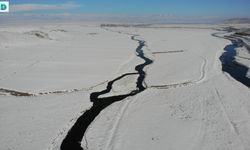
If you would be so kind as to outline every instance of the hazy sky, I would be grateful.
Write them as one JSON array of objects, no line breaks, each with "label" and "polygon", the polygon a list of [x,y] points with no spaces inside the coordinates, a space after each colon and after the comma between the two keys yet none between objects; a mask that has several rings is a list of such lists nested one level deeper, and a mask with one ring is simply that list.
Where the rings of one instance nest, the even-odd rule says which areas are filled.
[{"label": "hazy sky", "polygon": [[157,14],[169,15],[178,16],[195,16],[218,17],[250,17],[250,0],[70,0],[72,1],[66,0],[10,0],[10,11],[17,13],[88,13],[99,14],[103,13],[108,14],[126,14],[130,15]]}]

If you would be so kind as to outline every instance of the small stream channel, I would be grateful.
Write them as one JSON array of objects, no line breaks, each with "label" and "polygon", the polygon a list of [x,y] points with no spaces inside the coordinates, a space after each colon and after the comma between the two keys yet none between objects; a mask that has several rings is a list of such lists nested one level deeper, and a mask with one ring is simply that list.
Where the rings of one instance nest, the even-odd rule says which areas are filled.
[{"label": "small stream channel", "polygon": [[[80,116],[72,127],[68,132],[61,145],[61,150],[84,150],[81,146],[81,142],[84,136],[86,131],[89,126],[100,113],[103,110],[107,107],[115,102],[123,100],[129,96],[133,96],[145,90],[147,87],[143,84],[146,76],[144,69],[146,66],[151,64],[154,62],[151,59],[146,57],[142,49],[145,45],[145,41],[143,40],[137,39],[135,38],[139,35],[133,35],[131,38],[132,40],[137,41],[139,45],[136,49],[137,56],[144,60],[145,62],[136,66],[135,67],[135,73],[127,73],[120,76],[109,82],[104,90],[99,92],[94,92],[90,94],[90,100],[93,104],[91,108],[87,110]],[[111,96],[109,97],[99,98],[99,96],[109,93],[112,89],[112,85],[117,81],[129,75],[138,75],[137,81],[136,84],[136,90],[134,90],[127,94],[121,95]]]}]

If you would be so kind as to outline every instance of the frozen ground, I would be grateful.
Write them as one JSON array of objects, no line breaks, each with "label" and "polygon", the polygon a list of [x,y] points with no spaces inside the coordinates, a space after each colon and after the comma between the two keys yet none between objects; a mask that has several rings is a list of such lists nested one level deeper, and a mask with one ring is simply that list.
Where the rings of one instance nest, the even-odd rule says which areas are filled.
[{"label": "frozen ground", "polygon": [[[76,24],[70,25],[50,25],[34,27],[4,27],[0,28],[0,128],[0,150],[15,150],[44,149],[57,150],[70,128],[81,114],[92,105],[89,100],[89,93],[103,90],[107,82],[125,73],[134,72],[134,67],[144,61],[135,55],[135,50],[138,45],[136,41],[131,40],[131,34],[138,34],[140,38],[146,41],[146,46],[142,48],[146,57],[152,59],[154,63],[144,68],[147,74],[145,82],[147,89],[135,96],[128,97],[124,100],[113,104],[102,111],[88,128],[82,141],[82,148],[96,150],[125,150],[132,149],[179,150],[183,149],[192,150],[245,150],[250,149],[250,93],[248,88],[221,71],[221,63],[219,59],[225,46],[231,43],[230,41],[212,36],[216,31],[217,26],[195,25],[176,26],[172,25],[146,28],[125,27],[105,28]],[[135,89],[137,75],[132,75],[121,79],[113,85],[112,92],[103,96],[123,94]],[[24,97],[18,96],[18,92],[28,94],[33,95]],[[245,57],[246,51],[241,50],[239,56]]]}]

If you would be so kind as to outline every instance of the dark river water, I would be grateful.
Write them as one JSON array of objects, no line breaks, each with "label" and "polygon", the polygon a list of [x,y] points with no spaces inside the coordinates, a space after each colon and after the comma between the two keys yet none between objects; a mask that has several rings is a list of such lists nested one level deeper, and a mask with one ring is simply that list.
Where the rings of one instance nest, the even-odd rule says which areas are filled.
[{"label": "dark river water", "polygon": [[[132,35],[131,39],[138,42],[138,47],[136,48],[136,52],[138,57],[144,60],[144,63],[135,66],[135,73],[127,73],[120,76],[109,82],[104,90],[98,92],[94,92],[90,94],[90,100],[93,104],[91,108],[87,110],[80,116],[72,127],[68,132],[61,145],[61,150],[84,150],[81,146],[81,142],[83,138],[88,127],[99,114],[104,109],[115,102],[123,100],[129,96],[133,96],[145,90],[147,87],[143,84],[146,76],[144,69],[147,65],[153,64],[153,60],[150,59],[146,57],[142,49],[145,45],[145,41],[137,39],[137,35]],[[136,90],[134,90],[127,94],[121,95],[111,96],[109,97],[99,98],[99,96],[109,93],[112,89],[112,85],[117,81],[125,77],[132,75],[138,75],[138,77],[136,83]]]},{"label": "dark river water", "polygon": [[222,70],[225,72],[229,73],[232,77],[246,86],[250,88],[250,79],[246,76],[248,71],[248,69],[246,66],[242,65],[239,63],[235,61],[236,51],[235,49],[238,47],[241,47],[242,45],[241,41],[240,41],[236,39],[230,39],[232,43],[233,44],[227,45],[224,49],[225,51],[220,58],[220,59],[222,63]]}]

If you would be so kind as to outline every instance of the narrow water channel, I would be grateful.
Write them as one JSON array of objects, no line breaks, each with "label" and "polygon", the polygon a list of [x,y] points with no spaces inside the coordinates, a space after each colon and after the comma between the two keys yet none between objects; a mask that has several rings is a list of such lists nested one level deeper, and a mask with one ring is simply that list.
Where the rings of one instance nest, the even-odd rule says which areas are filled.
[{"label": "narrow water channel", "polygon": [[[90,93],[90,100],[93,104],[91,108],[87,110],[79,117],[66,136],[61,145],[61,150],[84,150],[81,146],[81,142],[83,138],[88,127],[99,114],[104,109],[115,102],[123,100],[129,96],[133,96],[145,90],[147,87],[143,84],[146,76],[146,71],[145,73],[144,68],[148,65],[152,64],[154,62],[151,59],[146,57],[142,49],[145,45],[145,41],[143,40],[137,39],[138,35],[133,35],[131,38],[132,40],[137,41],[139,45],[136,49],[137,56],[144,60],[144,63],[135,66],[135,73],[127,73],[120,76],[109,82],[108,83],[106,87],[107,88],[102,91]],[[136,90],[134,90],[128,93],[128,94],[112,96],[101,98],[98,97],[100,96],[109,93],[112,89],[113,84],[117,81],[129,75],[138,75],[138,77],[136,83]]]}]

